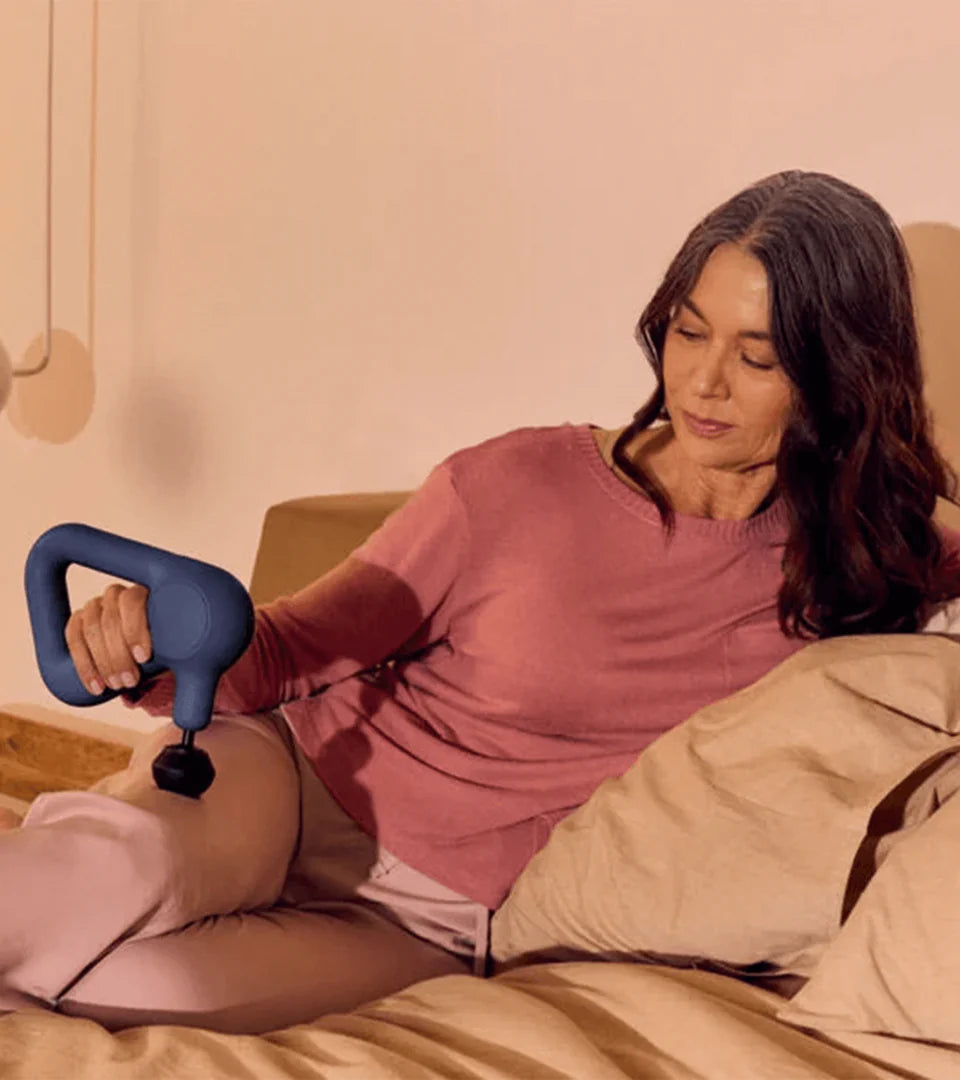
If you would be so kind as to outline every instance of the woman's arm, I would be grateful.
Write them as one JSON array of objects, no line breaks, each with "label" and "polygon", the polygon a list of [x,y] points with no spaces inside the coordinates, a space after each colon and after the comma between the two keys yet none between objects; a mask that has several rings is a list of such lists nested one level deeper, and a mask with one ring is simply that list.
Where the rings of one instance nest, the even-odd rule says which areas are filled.
[{"label": "woman's arm", "polygon": [[[462,566],[468,538],[464,511],[445,466],[436,467],[419,490],[343,563],[291,596],[282,597],[256,609],[254,634],[250,646],[220,680],[213,708],[220,713],[254,713],[309,696],[328,685],[389,660],[416,638],[419,647],[444,637],[448,626],[438,613]],[[168,671],[146,685],[124,693],[126,701],[154,715],[170,715],[174,691],[174,677]]]}]

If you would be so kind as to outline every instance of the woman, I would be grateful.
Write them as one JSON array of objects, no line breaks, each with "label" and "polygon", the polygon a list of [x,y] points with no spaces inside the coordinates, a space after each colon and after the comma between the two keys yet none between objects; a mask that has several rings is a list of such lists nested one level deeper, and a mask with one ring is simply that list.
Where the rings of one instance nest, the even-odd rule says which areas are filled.
[{"label": "woman", "polygon": [[[170,728],[139,749],[129,769],[89,791],[44,796],[0,843],[3,880],[31,883],[31,901],[5,896],[0,919],[0,971],[8,1001],[51,1005],[114,1025],[170,1020],[236,1031],[263,1031],[340,1009],[442,971],[482,970],[487,919],[556,822],[585,800],[604,778],[622,773],[652,740],[704,705],[750,684],[810,639],[841,634],[916,631],[942,601],[960,592],[953,535],[945,542],[932,521],[937,496],[953,498],[956,480],[931,443],[924,406],[907,260],[898,231],[883,210],[862,192],[826,175],[790,171],[764,179],[720,206],[691,232],[640,320],[637,334],[658,379],[653,397],[621,432],[571,425],[515,431],[453,455],[431,472],[421,489],[342,565],[301,592],[258,609],[253,645],[220,682],[216,718],[198,739],[217,762],[218,780],[199,803],[154,788],[148,766]],[[137,665],[151,654],[143,588],[113,586],[71,618],[66,635],[77,670],[94,694],[106,682],[155,715],[167,715],[173,696],[169,674],[140,688]]]}]

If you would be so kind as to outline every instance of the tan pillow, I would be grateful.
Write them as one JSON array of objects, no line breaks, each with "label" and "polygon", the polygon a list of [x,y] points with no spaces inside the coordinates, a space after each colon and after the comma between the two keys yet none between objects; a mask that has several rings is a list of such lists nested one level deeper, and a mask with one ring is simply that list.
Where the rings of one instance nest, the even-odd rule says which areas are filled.
[{"label": "tan pillow", "polygon": [[941,791],[948,800],[892,850],[860,898],[838,936],[825,951],[809,982],[778,1016],[788,1022],[824,1030],[870,1032],[960,1044],[960,861],[957,842],[960,837],[960,763],[954,758],[954,768],[942,778]]},{"label": "tan pillow", "polygon": [[[605,782],[585,805],[561,823],[520,877],[492,923],[492,951],[498,967],[544,959],[567,959],[585,954],[689,962],[705,957],[724,967],[808,976],[840,927],[845,901],[848,908],[876,869],[878,840],[903,828],[911,795],[931,771],[923,766],[953,744],[960,719],[960,644],[945,636],[918,634],[840,638],[809,645],[744,691],[701,710],[651,745],[622,777]],[[873,815],[886,796],[885,813]]]}]

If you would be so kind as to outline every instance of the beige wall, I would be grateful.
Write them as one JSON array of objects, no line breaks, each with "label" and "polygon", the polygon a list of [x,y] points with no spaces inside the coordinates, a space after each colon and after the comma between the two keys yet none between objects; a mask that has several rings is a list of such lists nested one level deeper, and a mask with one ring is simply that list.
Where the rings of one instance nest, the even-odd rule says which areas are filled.
[{"label": "beige wall", "polygon": [[[0,537],[0,709],[79,723],[153,724],[111,703],[91,714],[58,706],[36,674],[21,584],[24,557],[40,531],[63,520],[84,521],[219,563],[247,579],[263,510],[270,502],[307,493],[410,487],[446,452],[515,426],[589,420],[613,426],[626,420],[651,385],[631,328],[670,256],[699,215],[743,185],[780,168],[800,166],[834,172],[874,193],[902,224],[929,223],[923,236],[952,243],[960,216],[960,20],[954,0],[687,0],[138,0],[56,0],[54,324],[61,330],[49,372],[23,381],[0,424],[4,521]],[[35,353],[42,328],[45,17],[44,0],[0,2],[0,237],[0,341],[16,363]],[[77,602],[106,580],[71,573]]]}]

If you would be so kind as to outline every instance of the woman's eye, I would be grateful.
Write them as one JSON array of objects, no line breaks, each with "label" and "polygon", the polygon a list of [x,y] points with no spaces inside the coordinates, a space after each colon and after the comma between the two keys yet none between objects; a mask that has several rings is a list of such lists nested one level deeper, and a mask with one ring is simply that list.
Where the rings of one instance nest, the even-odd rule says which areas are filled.
[{"label": "woman's eye", "polygon": [[[690,341],[699,341],[704,339],[705,335],[702,333],[685,327],[675,326],[674,329],[677,334],[683,338]],[[772,369],[777,365],[770,363],[754,360],[746,354],[741,354],[742,361],[748,366],[754,369],[767,371]]]},{"label": "woman's eye", "polygon": [[752,368],[760,370],[771,370],[775,366],[770,363],[765,363],[753,360],[745,354],[742,354],[742,359],[746,365]]}]

